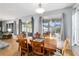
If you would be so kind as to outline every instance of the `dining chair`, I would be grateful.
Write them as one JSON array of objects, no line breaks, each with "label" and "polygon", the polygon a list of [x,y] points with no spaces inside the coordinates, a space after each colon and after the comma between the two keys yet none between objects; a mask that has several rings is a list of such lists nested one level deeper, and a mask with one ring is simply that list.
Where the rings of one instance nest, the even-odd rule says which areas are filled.
[{"label": "dining chair", "polygon": [[21,56],[26,54],[27,52],[27,56],[29,54],[28,43],[27,44],[27,39],[25,40],[26,39],[21,39],[19,42],[21,50],[20,49],[21,55]]},{"label": "dining chair", "polygon": [[[17,39],[16,42],[18,42],[18,44],[21,39],[21,35],[17,35]],[[18,51],[20,51],[20,43],[18,46]]]},{"label": "dining chair", "polygon": [[[48,38],[47,40],[47,37],[44,41],[44,44],[46,48],[43,50],[45,50],[45,54],[51,56],[49,55],[53,55],[55,51],[56,50],[54,46],[56,45],[54,45],[55,41]],[[49,47],[49,45],[50,45],[50,46]],[[52,47],[53,47],[53,48],[52,49]]]},{"label": "dining chair", "polygon": [[68,42],[69,38],[65,38],[65,40],[64,40],[62,49],[58,49],[62,55],[72,55],[73,57],[73,54],[70,48],[69,47],[69,40]]},{"label": "dining chair", "polygon": [[35,38],[40,38],[41,34],[37,32],[32,36]]},{"label": "dining chair", "polygon": [[24,32],[23,32],[20,34],[24,37],[26,37],[26,33]]},{"label": "dining chair", "polygon": [[50,37],[50,32],[45,32],[47,33],[43,34],[44,38],[47,39]]},{"label": "dining chair", "polygon": [[39,42],[31,40],[32,48],[32,55],[44,56],[42,55],[44,55],[44,42]]},{"label": "dining chair", "polygon": [[29,54],[28,43],[27,44],[27,39],[23,39],[25,38],[21,35],[18,36],[18,41],[19,45],[18,50],[19,51],[21,52],[21,56],[26,54],[27,52],[27,56]]},{"label": "dining chair", "polygon": [[64,41],[62,52],[63,55],[73,56],[74,55],[71,49],[70,50],[69,41],[68,42],[69,38],[66,38]]},{"label": "dining chair", "polygon": [[64,53],[68,48],[69,43],[67,39],[65,39],[63,44],[62,53],[63,55]]}]

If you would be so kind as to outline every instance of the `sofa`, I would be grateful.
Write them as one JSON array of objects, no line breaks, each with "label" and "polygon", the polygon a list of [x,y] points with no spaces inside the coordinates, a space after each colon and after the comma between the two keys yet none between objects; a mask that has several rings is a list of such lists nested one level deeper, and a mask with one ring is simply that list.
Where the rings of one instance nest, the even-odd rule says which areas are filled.
[{"label": "sofa", "polygon": [[2,39],[11,39],[12,38],[12,34],[7,32],[6,32],[2,34]]}]

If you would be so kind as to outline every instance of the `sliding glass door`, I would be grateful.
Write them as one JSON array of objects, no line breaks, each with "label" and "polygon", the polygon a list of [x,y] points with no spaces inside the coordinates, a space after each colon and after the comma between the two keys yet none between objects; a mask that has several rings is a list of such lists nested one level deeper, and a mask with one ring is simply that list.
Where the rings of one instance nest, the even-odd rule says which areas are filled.
[{"label": "sliding glass door", "polygon": [[79,5],[77,8],[72,11],[74,11],[72,17],[72,46],[77,45],[79,45]]},{"label": "sliding glass door", "polygon": [[58,18],[54,18],[50,20],[50,32],[52,36],[56,35],[60,35],[61,31],[62,21],[61,20],[63,19]]},{"label": "sliding glass door", "polygon": [[61,33],[62,29],[63,25],[62,27],[63,23],[62,21],[63,17],[62,19],[61,16],[60,17],[56,17],[46,18],[47,19],[43,18],[42,27],[43,33],[50,32],[50,36],[60,38],[61,40]]}]

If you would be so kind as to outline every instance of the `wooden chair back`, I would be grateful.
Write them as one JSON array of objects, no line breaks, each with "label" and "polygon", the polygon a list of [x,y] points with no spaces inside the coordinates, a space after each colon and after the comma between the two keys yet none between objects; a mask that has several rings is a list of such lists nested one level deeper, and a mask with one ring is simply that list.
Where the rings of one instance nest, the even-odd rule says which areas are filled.
[{"label": "wooden chair back", "polygon": [[34,34],[34,38],[40,38],[41,34],[37,32]]},{"label": "wooden chair back", "polygon": [[62,55],[65,51],[65,50],[69,49],[69,43],[67,39],[67,37],[64,41],[62,51]]},{"label": "wooden chair back", "polygon": [[43,35],[45,39],[48,39],[50,36],[50,32],[47,32]]},{"label": "wooden chair back", "polygon": [[17,35],[17,39],[19,40],[24,38],[23,37],[20,33],[20,35]]},{"label": "wooden chair back", "polygon": [[31,40],[32,48],[33,54],[40,55],[44,55],[44,42],[39,42]]},{"label": "wooden chair back", "polygon": [[23,39],[22,38],[19,42],[19,43],[22,49],[23,46],[23,48],[27,47],[27,40]]},{"label": "wooden chair back", "polygon": [[21,47],[21,55],[25,55],[27,52],[27,56],[29,51],[28,46],[27,39],[25,39],[27,40],[23,39],[19,41],[19,43]]},{"label": "wooden chair back", "polygon": [[18,49],[21,53],[21,55],[23,55],[27,52],[28,55],[28,46],[27,39],[23,39],[25,38],[21,35],[19,35],[17,36],[19,45]]},{"label": "wooden chair back", "polygon": [[68,42],[69,38],[66,38],[64,41],[62,52],[62,55],[70,56],[74,56],[73,52],[72,51],[69,47],[69,40]]}]

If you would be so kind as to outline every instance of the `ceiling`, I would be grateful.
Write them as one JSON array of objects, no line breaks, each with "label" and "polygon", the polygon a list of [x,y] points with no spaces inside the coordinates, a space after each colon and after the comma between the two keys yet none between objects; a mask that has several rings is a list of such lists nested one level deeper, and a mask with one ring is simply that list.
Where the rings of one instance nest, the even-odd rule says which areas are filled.
[{"label": "ceiling", "polygon": [[[0,3],[0,19],[4,19],[2,20],[7,19],[5,20],[9,19],[13,19],[18,18],[24,16],[32,15],[36,14],[35,11],[35,10],[38,6],[38,4],[36,3]],[[74,4],[72,3],[45,3],[41,5],[43,6],[42,7],[47,11],[45,12],[50,11],[51,11],[55,10],[60,9],[71,6]]]}]

